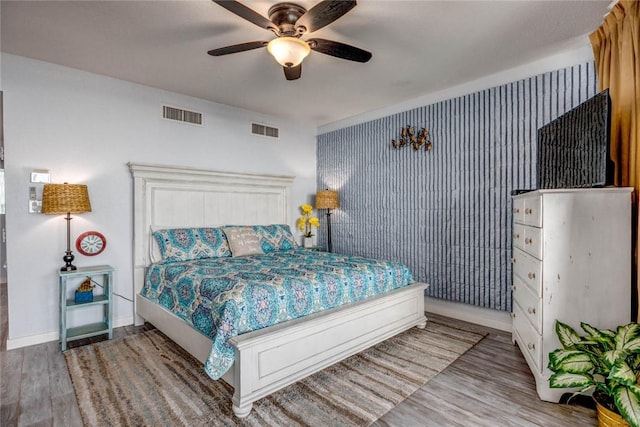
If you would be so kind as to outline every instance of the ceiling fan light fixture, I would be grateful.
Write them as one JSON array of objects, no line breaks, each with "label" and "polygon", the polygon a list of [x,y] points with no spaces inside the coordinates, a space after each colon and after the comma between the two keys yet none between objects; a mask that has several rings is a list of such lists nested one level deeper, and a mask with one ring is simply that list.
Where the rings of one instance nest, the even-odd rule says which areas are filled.
[{"label": "ceiling fan light fixture", "polygon": [[297,67],[309,53],[311,49],[308,44],[304,41],[294,37],[280,37],[270,41],[267,46],[268,51],[276,60],[279,64],[285,67]]}]

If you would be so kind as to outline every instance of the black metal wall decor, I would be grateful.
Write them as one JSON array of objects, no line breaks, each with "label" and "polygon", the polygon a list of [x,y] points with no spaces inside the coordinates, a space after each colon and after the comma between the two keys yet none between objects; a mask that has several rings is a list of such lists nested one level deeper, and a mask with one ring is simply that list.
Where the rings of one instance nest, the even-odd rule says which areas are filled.
[{"label": "black metal wall decor", "polygon": [[421,129],[416,136],[413,126],[408,125],[401,129],[399,141],[398,139],[393,139],[391,143],[393,148],[396,149],[410,145],[411,145],[416,152],[423,146],[425,147],[425,151],[430,151],[433,147],[433,143],[428,139],[429,131],[425,128],[421,128]]}]

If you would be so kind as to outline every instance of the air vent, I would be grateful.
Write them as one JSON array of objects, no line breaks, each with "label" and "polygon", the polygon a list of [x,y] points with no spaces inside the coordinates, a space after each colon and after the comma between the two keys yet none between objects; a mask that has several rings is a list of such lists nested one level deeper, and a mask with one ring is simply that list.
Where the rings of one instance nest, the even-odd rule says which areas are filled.
[{"label": "air vent", "polygon": [[256,123],[252,123],[252,134],[274,138],[279,138],[279,129],[265,125]]},{"label": "air vent", "polygon": [[178,121],[186,123],[198,125],[202,125],[202,113],[191,111],[186,110],[168,106],[164,105],[163,108],[163,118],[170,120]]}]

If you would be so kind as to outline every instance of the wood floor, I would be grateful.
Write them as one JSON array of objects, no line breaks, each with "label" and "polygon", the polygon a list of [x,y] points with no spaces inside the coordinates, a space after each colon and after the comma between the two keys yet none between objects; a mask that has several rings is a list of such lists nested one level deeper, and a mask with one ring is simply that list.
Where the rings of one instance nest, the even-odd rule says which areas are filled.
[{"label": "wood floor", "polygon": [[[374,427],[395,426],[409,427],[416,426],[550,426],[597,426],[595,410],[578,405],[559,405],[540,401],[535,392],[534,380],[518,347],[511,344],[510,334],[454,320],[448,320],[490,333],[487,337],[407,399],[375,423]],[[57,343],[52,342],[8,351],[0,350],[0,426],[82,426],[76,399],[64,360]],[[115,337],[138,333],[152,326],[137,327],[128,326],[114,330]],[[68,346],[86,345],[104,338],[95,338],[81,342],[73,342]],[[0,312],[6,312],[6,306],[0,305]]]}]

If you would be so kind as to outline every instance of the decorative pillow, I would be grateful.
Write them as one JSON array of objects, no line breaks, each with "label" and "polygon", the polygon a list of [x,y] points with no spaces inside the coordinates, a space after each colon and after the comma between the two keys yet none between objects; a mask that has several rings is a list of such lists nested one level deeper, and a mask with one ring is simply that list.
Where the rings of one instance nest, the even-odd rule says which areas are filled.
[{"label": "decorative pillow", "polygon": [[205,258],[227,257],[231,255],[225,234],[220,228],[208,228],[179,228],[159,230],[154,232],[153,235],[159,247],[163,260],[167,262],[186,261]]},{"label": "decorative pillow", "polygon": [[223,227],[222,229],[226,235],[227,240],[233,257],[236,257],[250,255],[264,254],[264,252],[261,248],[260,239],[253,227],[247,226],[235,226],[231,227]]},{"label": "decorative pillow", "polygon": [[153,234],[156,231],[162,229],[171,228],[169,227],[160,227],[154,228],[154,226],[150,226],[149,241],[149,255],[151,263],[156,263],[162,261],[162,254],[159,246]]},{"label": "decorative pillow", "polygon": [[298,246],[292,234],[289,226],[284,224],[275,224],[271,225],[258,225],[252,227],[256,232],[260,239],[263,252],[266,253],[277,251],[290,250],[297,248]]}]

